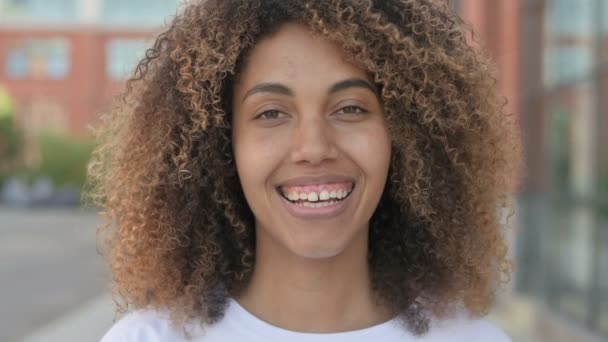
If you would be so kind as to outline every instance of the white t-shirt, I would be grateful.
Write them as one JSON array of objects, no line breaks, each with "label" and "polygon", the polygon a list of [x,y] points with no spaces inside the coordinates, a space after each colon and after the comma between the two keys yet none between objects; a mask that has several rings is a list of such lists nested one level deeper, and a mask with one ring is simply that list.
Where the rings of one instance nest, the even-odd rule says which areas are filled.
[{"label": "white t-shirt", "polygon": [[196,323],[188,327],[192,339],[188,340],[183,334],[181,329],[173,329],[167,315],[151,310],[137,310],[128,314],[118,322],[106,333],[100,342],[157,342],[180,341],[209,342],[270,342],[274,341],[301,342],[336,342],[340,341],[351,342],[403,342],[412,341],[435,342],[479,342],[511,342],[510,338],[501,330],[485,320],[473,320],[461,318],[432,322],[429,332],[421,337],[417,337],[409,332],[395,319],[365,329],[336,333],[303,333],[286,330],[272,325],[251,314],[233,299],[230,299],[224,318],[212,325],[206,325],[204,333]]}]

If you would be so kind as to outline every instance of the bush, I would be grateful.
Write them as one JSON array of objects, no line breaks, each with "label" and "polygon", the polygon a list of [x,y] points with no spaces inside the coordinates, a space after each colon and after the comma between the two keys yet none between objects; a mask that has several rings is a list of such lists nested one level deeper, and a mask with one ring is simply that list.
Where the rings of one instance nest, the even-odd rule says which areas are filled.
[{"label": "bush", "polygon": [[1,185],[5,177],[14,172],[18,165],[21,155],[21,148],[23,145],[23,138],[21,133],[14,124],[14,120],[12,115],[4,114],[6,115],[0,115],[0,185]]},{"label": "bush", "polygon": [[86,139],[81,139],[58,135],[46,134],[39,137],[40,159],[39,165],[30,173],[29,179],[44,176],[49,177],[56,186],[72,185],[81,188],[84,186],[86,178],[86,165],[91,155],[94,144],[92,140]]}]

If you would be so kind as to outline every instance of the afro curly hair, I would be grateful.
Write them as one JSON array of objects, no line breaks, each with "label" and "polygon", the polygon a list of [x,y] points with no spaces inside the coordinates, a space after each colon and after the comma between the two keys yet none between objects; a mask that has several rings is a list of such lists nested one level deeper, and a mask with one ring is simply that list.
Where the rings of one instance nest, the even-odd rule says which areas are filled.
[{"label": "afro curly hair", "polygon": [[508,281],[512,268],[503,234],[502,216],[506,209],[514,210],[509,196],[517,187],[522,167],[520,136],[515,116],[504,112],[506,100],[497,94],[495,71],[488,57],[472,47],[467,38],[470,30],[442,1],[430,0],[202,0],[188,2],[146,52],[111,111],[102,117],[95,132],[99,142],[88,168],[91,188],[90,199],[104,209],[106,219],[98,231],[98,241],[110,264],[114,298],[120,313],[130,306],[170,310],[174,322],[195,318],[202,323],[212,323],[222,318],[229,297],[238,295],[246,287],[254,266],[255,235],[254,217],[244,197],[236,170],[231,141],[231,91],[246,56],[255,44],[289,22],[300,23],[343,48],[358,66],[368,71],[378,85],[392,144],[389,177],[379,204],[370,221],[368,258],[374,290],[388,308],[418,334],[428,331],[429,315],[444,316],[457,304],[462,305],[475,317],[489,312],[498,284]]}]

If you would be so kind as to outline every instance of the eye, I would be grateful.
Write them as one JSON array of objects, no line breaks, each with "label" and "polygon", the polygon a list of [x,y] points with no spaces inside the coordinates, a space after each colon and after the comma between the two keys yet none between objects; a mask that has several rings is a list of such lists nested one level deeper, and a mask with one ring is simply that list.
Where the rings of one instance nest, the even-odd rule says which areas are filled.
[{"label": "eye", "polygon": [[367,113],[367,110],[364,109],[358,106],[352,105],[347,105],[349,106],[342,107],[338,112],[338,113],[353,114],[360,114]]},{"label": "eye", "polygon": [[281,115],[285,115],[285,114],[277,110],[267,110],[255,116],[256,119],[271,119],[269,120],[275,119],[279,119]]}]

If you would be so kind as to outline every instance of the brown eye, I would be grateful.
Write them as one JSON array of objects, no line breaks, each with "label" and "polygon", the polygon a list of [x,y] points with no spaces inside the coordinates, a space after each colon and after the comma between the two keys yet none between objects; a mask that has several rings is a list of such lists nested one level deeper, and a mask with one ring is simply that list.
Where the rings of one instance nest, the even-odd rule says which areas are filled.
[{"label": "brown eye", "polygon": [[342,112],[346,114],[355,114],[366,113],[368,112],[364,109],[360,107],[352,105],[348,105],[350,106],[346,106],[340,109],[339,113]]},{"label": "brown eye", "polygon": [[281,114],[282,114],[280,111],[276,110],[267,110],[263,112],[256,116],[256,118],[267,119],[278,119]]}]

